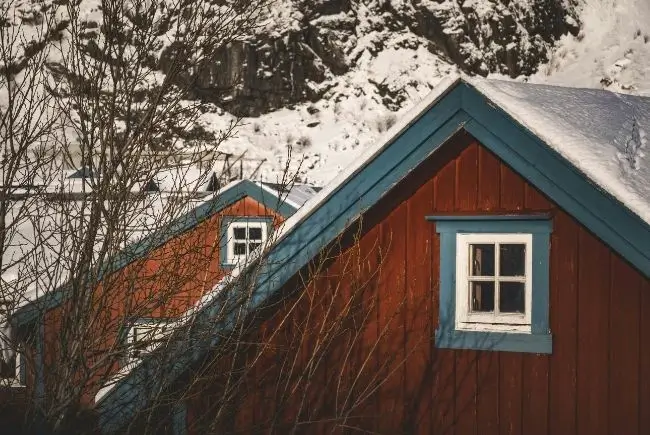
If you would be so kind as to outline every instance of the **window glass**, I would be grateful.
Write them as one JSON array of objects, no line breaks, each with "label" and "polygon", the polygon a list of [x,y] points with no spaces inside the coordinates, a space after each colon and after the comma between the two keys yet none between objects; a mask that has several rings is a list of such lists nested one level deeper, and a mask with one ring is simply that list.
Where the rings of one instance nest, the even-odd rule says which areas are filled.
[{"label": "window glass", "polygon": [[525,276],[525,257],[526,251],[525,244],[500,244],[500,269],[499,276]]},{"label": "window glass", "polygon": [[470,307],[472,312],[494,312],[495,296],[495,283],[491,281],[484,282],[470,282],[471,294],[471,303]]},{"label": "window glass", "polygon": [[246,243],[235,243],[234,246],[234,255],[238,256],[241,255],[246,255]]},{"label": "window glass", "polygon": [[495,248],[493,244],[470,244],[471,256],[471,275],[476,276],[494,276],[495,264]]},{"label": "window glass", "polygon": [[262,228],[260,227],[253,227],[249,228],[249,239],[254,240],[261,240],[262,238]]},{"label": "window glass", "polygon": [[246,240],[246,227],[235,227],[233,231],[234,233],[234,238],[237,240]]},{"label": "window glass", "polygon": [[518,313],[525,314],[525,284],[522,282],[500,282],[500,296],[499,311],[503,313]]}]

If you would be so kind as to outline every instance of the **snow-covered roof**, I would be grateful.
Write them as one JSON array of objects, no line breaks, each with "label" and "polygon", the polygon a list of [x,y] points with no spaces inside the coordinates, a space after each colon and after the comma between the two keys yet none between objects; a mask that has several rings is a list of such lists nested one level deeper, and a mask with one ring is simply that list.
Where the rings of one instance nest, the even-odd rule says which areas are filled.
[{"label": "snow-covered roof", "polygon": [[481,93],[560,154],[602,189],[608,192],[650,225],[650,151],[648,145],[650,130],[650,98],[617,93],[595,89],[582,89],[471,78],[466,80]]},{"label": "snow-covered roof", "polygon": [[289,186],[285,186],[275,183],[262,182],[261,185],[267,190],[271,192],[279,198],[281,198],[286,202],[292,205],[297,209],[303,206],[306,202],[317,194],[322,188],[307,184],[299,183],[294,183]]}]

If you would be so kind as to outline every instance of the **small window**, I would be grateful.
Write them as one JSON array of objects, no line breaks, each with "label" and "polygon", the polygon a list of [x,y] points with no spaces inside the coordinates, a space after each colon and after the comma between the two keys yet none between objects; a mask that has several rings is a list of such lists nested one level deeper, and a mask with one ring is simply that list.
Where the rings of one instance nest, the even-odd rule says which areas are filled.
[{"label": "small window", "polygon": [[549,297],[549,267],[551,219],[534,216],[442,216],[426,218],[436,222],[436,228],[440,236],[440,296],[439,327],[436,333],[436,347],[547,353],[551,352],[551,336],[548,323]]},{"label": "small window", "polygon": [[8,362],[0,358],[0,386],[11,387],[16,387],[25,386],[24,365],[22,352],[23,352],[22,346],[19,346],[18,350]]},{"label": "small window", "polygon": [[268,224],[267,220],[249,220],[243,219],[241,220],[234,220],[228,223],[226,231],[223,235],[226,239],[225,248],[226,252],[225,259],[225,264],[232,265],[245,261],[250,255],[254,251],[266,242],[268,233]]},{"label": "small window", "polygon": [[128,357],[129,361],[134,361],[153,351],[158,345],[166,340],[171,329],[171,322],[152,319],[149,319],[136,322],[129,330],[127,335]]},{"label": "small window", "polygon": [[460,329],[477,330],[530,331],[531,320],[532,284],[532,234],[457,234],[457,270],[456,291],[457,295],[456,326]]}]

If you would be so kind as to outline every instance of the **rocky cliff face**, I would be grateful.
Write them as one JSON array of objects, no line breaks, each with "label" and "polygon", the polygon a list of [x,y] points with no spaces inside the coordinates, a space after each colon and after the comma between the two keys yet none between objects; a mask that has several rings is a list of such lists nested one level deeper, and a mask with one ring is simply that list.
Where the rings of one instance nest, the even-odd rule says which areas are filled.
[{"label": "rocky cliff face", "polygon": [[[273,25],[248,39],[223,47],[209,63],[189,76],[196,80],[195,97],[216,103],[237,116],[255,116],[300,102],[320,100],[356,63],[362,55],[375,56],[386,48],[415,48],[419,45],[454,64],[467,73],[485,75],[493,71],[512,77],[534,73],[539,65],[547,60],[549,49],[562,34],[578,34],[579,26],[573,0],[286,0],[277,6],[284,9],[284,28]],[[375,83],[380,93],[386,97],[386,106],[393,111],[400,108],[399,90],[382,83]],[[164,50],[160,58],[160,69],[165,70],[165,54]],[[271,16],[269,24],[276,24]]]}]

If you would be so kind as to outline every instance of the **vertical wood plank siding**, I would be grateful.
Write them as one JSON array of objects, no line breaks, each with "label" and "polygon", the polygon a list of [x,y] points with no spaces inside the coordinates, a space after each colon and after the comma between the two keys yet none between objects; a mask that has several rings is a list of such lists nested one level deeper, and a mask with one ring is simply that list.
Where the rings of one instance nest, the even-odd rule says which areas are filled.
[{"label": "vertical wood plank siding", "polygon": [[[363,217],[359,241],[331,251],[329,262],[306,287],[296,280],[290,285],[303,291],[289,293],[260,322],[272,326],[282,338],[271,346],[254,346],[259,353],[272,352],[273,357],[260,359],[283,369],[248,371],[249,379],[229,404],[236,418],[234,427],[215,422],[222,432],[313,433],[458,434],[650,434],[650,282],[583,227],[476,142],[470,139],[465,144],[449,146],[422,164]],[[550,323],[553,335],[553,353],[549,355],[464,351],[435,349],[432,336],[438,321],[439,242],[433,223],[425,222],[424,215],[447,212],[470,213],[543,212],[553,215],[550,268]],[[344,317],[345,326],[329,338],[315,332],[338,314]],[[251,331],[249,343],[259,343],[268,327]],[[313,360],[315,346],[325,340],[326,349],[317,362]],[[206,415],[199,399],[190,404],[196,408],[187,415]],[[296,382],[299,373],[308,373],[313,382]],[[301,342],[298,358],[294,351],[297,340]],[[282,374],[292,366],[293,376]],[[203,433],[197,423],[193,433]]]},{"label": "vertical wood plank siding", "polygon": [[[109,348],[120,336],[120,330],[124,324],[126,316],[134,316],[133,311],[127,312],[129,308],[137,312],[137,317],[174,318],[188,309],[207,291],[211,289],[228,271],[222,269],[219,252],[222,216],[273,216],[277,225],[282,219],[274,212],[248,196],[227,207],[190,230],[168,241],[142,258],[134,261],[104,279],[98,288],[97,298],[103,302],[98,305],[97,313],[92,314],[98,318],[84,338],[88,343],[86,351],[91,355],[102,352],[96,345],[102,343]],[[57,367],[57,358],[67,358],[61,352],[61,343],[68,334],[74,334],[77,326],[71,323],[65,314],[70,308],[69,301],[44,314],[45,343],[44,348],[46,366]],[[97,392],[102,386],[99,379],[101,370],[97,370],[97,375],[86,382],[82,401],[83,405],[92,405]],[[57,385],[59,373],[45,370],[46,398],[48,385]],[[147,300],[151,301],[151,309],[147,309]],[[115,363],[113,369],[108,372],[115,371],[119,368]]]}]

